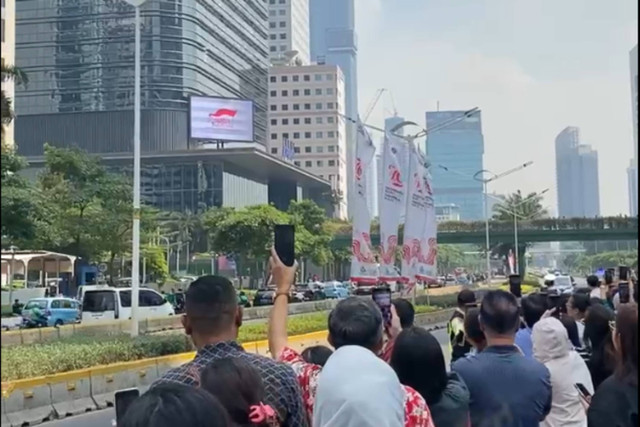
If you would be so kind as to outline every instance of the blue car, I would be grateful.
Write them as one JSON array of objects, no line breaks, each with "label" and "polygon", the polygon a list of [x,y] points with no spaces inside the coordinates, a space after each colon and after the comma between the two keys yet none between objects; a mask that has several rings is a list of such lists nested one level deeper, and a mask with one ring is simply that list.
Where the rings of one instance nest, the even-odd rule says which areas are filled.
[{"label": "blue car", "polygon": [[342,283],[338,282],[327,282],[323,287],[324,292],[326,296],[326,298],[331,299],[341,299],[349,297],[350,291]]},{"label": "blue car", "polygon": [[49,326],[49,327],[75,323],[79,320],[80,316],[79,304],[75,299],[60,297],[52,298],[38,298],[29,300],[22,311],[23,322],[28,326]]}]

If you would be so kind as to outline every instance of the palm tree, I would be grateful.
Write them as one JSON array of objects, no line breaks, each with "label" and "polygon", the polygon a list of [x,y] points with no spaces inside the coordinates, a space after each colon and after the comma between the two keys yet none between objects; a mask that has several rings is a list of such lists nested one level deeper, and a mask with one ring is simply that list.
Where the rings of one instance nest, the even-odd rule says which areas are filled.
[{"label": "palm tree", "polygon": [[[3,144],[4,142],[5,126],[11,123],[14,118],[13,105],[12,99],[7,96],[2,88],[1,95],[1,133]],[[26,85],[28,81],[27,75],[20,69],[14,66],[3,64],[1,68],[1,80],[3,83],[9,81],[14,81],[16,85]]]},{"label": "palm tree", "polygon": [[539,193],[531,193],[524,197],[520,190],[506,197],[502,203],[494,205],[493,210],[494,212],[493,219],[499,221],[513,221],[513,213],[526,220],[532,220],[544,218],[548,216],[548,212],[543,206],[543,196]]},{"label": "palm tree", "polygon": [[[519,220],[534,220],[548,217],[548,212],[543,206],[543,195],[539,193],[530,193],[524,198],[520,190],[506,197],[502,203],[494,205],[493,210],[494,211],[493,220],[498,221],[507,221],[512,222],[514,217],[514,213],[517,214]],[[492,249],[492,254],[502,259],[507,257],[510,250],[514,249],[513,243],[506,243],[502,242],[495,245]],[[524,278],[524,263],[520,263],[520,273]],[[522,253],[523,244],[519,248],[515,248],[518,252],[518,255]]]},{"label": "palm tree", "polygon": [[190,252],[194,242],[202,233],[203,226],[202,221],[202,216],[188,209],[183,212],[171,212],[168,216],[165,223],[167,228],[171,230],[170,235],[173,235],[175,240],[186,245],[186,269],[188,273],[190,258]]}]

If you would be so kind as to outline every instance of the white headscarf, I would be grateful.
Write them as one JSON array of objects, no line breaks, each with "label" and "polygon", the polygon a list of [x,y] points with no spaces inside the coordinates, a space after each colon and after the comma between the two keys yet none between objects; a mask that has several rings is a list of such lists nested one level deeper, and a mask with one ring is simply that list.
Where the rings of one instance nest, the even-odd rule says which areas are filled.
[{"label": "white headscarf", "polygon": [[400,427],[404,425],[404,400],[405,392],[396,375],[390,366],[367,349],[357,346],[345,346],[337,350],[328,360],[319,377],[313,413],[313,427]]}]

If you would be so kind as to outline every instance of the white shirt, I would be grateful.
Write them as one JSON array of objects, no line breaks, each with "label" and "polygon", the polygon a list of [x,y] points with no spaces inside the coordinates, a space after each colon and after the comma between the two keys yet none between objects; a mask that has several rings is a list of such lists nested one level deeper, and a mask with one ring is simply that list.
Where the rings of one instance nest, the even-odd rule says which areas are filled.
[{"label": "white shirt", "polygon": [[594,287],[590,293],[590,298],[601,298],[601,291],[599,287],[596,287],[595,289]]},{"label": "white shirt", "polygon": [[582,347],[584,348],[584,337],[583,339],[585,327],[584,323],[580,321],[576,321],[576,323],[578,331],[579,338],[581,346]]}]

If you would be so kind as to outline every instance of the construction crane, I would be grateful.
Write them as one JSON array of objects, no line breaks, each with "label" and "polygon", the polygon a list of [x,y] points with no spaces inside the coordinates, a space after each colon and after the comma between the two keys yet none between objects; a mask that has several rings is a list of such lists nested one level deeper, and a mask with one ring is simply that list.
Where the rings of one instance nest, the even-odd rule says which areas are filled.
[{"label": "construction crane", "polygon": [[378,89],[374,97],[374,98],[367,108],[366,112],[362,118],[363,122],[366,122],[376,106],[380,99],[382,95],[388,89],[383,88],[379,89]]}]

